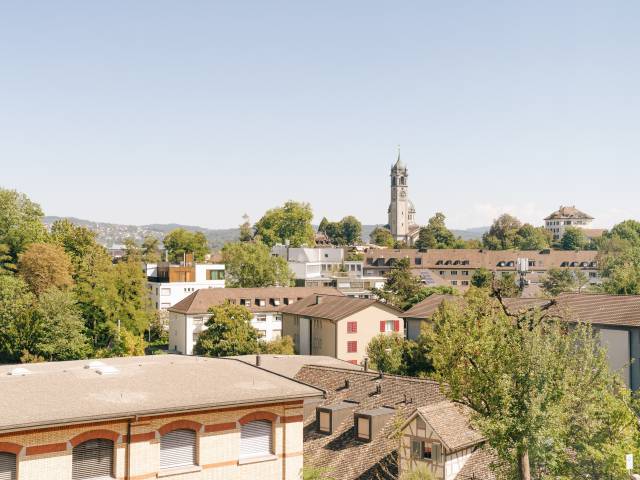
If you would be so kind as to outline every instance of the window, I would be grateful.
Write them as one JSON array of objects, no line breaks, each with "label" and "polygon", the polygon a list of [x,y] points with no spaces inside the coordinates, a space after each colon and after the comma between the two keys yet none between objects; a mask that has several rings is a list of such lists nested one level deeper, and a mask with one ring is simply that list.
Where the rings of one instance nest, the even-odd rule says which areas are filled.
[{"label": "window", "polygon": [[411,456],[413,459],[434,461],[434,462],[439,463],[441,460],[441,448],[440,444],[436,443],[431,443],[423,441],[424,440],[414,438],[411,442]]},{"label": "window", "polygon": [[384,333],[387,332],[396,332],[400,330],[400,321],[398,320],[384,320],[380,322],[380,332]]},{"label": "window", "polygon": [[464,286],[468,286],[469,285],[469,281],[465,280],[464,280],[460,283]]},{"label": "window", "polygon": [[82,443],[73,448],[72,455],[72,480],[94,479],[111,478],[113,473],[113,463],[114,445],[113,441],[106,439],[93,439]]},{"label": "window", "polygon": [[451,285],[455,286],[459,283],[455,280],[452,280],[451,283]]},{"label": "window", "polygon": [[241,426],[240,458],[251,458],[271,455],[273,450],[272,441],[272,423],[267,420],[255,420]]},{"label": "window", "polygon": [[357,353],[357,341],[348,341],[347,344],[347,352],[350,353]]},{"label": "window", "polygon": [[439,271],[439,275],[444,276],[446,272],[441,270]]},{"label": "window", "polygon": [[318,431],[322,433],[331,433],[331,416],[329,412],[323,411],[317,411],[318,417]]},{"label": "window", "polygon": [[171,294],[171,289],[169,288],[161,288],[161,293],[159,293],[163,296],[166,296]]},{"label": "window", "polygon": [[256,320],[256,321],[261,322],[266,322],[266,314],[259,314],[255,316]]},{"label": "window", "polygon": [[160,469],[166,469],[196,465],[196,440],[197,436],[195,430],[185,429],[178,429],[161,436],[160,441]]},{"label": "window", "polygon": [[16,468],[16,455],[11,453],[6,452],[0,452],[0,479],[5,480],[16,480],[17,469]]},{"label": "window", "polygon": [[454,270],[453,270],[449,273],[453,276],[457,276],[458,275],[458,271]]},{"label": "window", "polygon": [[207,280],[224,280],[225,278],[225,271],[223,270],[207,270],[206,272],[206,276]]},{"label": "window", "polygon": [[171,307],[171,303],[167,302],[162,302],[164,303],[161,303],[160,307],[163,309],[167,309]]},{"label": "window", "polygon": [[589,272],[589,278],[597,278],[597,272]]},{"label": "window", "polygon": [[357,322],[353,321],[349,321],[351,322],[347,322],[347,333],[357,333]]},{"label": "window", "polygon": [[469,275],[469,271],[468,270],[464,270],[461,272],[462,276],[467,276]]},{"label": "window", "polygon": [[370,419],[367,417],[358,416],[356,421],[357,427],[357,438],[360,440],[366,440],[366,441],[370,440]]},{"label": "window", "polygon": [[422,258],[418,257],[416,257],[415,260],[415,265],[421,265],[422,263]]}]

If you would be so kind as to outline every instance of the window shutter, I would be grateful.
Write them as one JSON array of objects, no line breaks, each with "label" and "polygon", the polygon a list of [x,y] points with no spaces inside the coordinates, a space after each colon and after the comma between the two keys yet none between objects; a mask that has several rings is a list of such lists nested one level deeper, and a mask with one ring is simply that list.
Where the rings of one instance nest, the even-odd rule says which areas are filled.
[{"label": "window shutter", "polygon": [[422,442],[418,440],[412,440],[411,443],[411,457],[415,459],[422,459],[423,442]]},{"label": "window shutter", "polygon": [[196,431],[188,429],[179,429],[170,432],[162,436],[160,440],[160,468],[164,469],[188,466],[196,465]]},{"label": "window shutter", "polygon": [[0,480],[16,480],[16,455],[10,453],[4,452],[0,452]]},{"label": "window shutter", "polygon": [[80,444],[73,449],[72,456],[72,480],[99,479],[112,476],[113,470],[113,463],[114,445],[113,441],[106,439],[93,439]]},{"label": "window shutter", "polygon": [[432,452],[434,462],[439,463],[441,463],[442,459],[441,458],[441,445],[436,443],[432,444]]},{"label": "window shutter", "polygon": [[380,321],[380,332],[385,332],[385,326],[386,322],[384,321]]},{"label": "window shutter", "polygon": [[395,320],[394,323],[394,331],[399,332],[400,330],[400,322],[399,320]]},{"label": "window shutter", "polygon": [[272,455],[272,422],[265,420],[256,420],[241,426],[241,433],[240,456],[242,458]]}]

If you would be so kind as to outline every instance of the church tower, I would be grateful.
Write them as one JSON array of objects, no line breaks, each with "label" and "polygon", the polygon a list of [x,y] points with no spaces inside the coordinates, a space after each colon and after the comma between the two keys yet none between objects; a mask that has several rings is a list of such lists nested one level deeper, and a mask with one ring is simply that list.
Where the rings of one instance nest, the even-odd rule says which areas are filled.
[{"label": "church tower", "polygon": [[419,229],[415,223],[415,209],[412,202],[408,199],[408,170],[400,158],[400,152],[398,149],[398,155],[396,163],[392,166],[390,175],[391,183],[391,202],[388,211],[388,222],[391,233],[395,240],[407,242],[408,244],[412,243]]}]

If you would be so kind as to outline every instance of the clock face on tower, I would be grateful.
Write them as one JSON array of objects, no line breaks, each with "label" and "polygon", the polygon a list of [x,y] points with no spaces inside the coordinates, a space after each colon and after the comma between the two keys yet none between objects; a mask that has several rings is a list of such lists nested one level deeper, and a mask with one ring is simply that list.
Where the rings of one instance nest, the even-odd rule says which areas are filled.
[{"label": "clock face on tower", "polygon": [[406,194],[405,190],[402,190],[400,193],[400,197],[403,198],[407,197],[406,196]]}]

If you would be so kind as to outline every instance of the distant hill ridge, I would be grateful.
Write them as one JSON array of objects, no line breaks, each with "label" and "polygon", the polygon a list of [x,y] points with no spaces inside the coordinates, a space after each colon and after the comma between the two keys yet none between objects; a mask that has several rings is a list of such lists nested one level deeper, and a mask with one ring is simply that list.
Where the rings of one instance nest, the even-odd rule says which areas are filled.
[{"label": "distant hill ridge", "polygon": [[[196,231],[204,233],[213,249],[219,249],[227,242],[236,240],[239,236],[239,228],[217,229],[210,229],[204,227],[171,223],[167,224],[128,225],[94,221],[70,217],[46,216],[44,220],[45,225],[49,226],[57,220],[65,218],[77,225],[84,226],[97,232],[97,238],[100,243],[108,247],[115,245],[121,245],[128,237],[140,242],[146,237],[150,235],[162,240],[167,233],[177,228],[183,228],[190,231]],[[467,239],[479,239],[490,227],[478,227],[461,230],[451,230],[455,235]],[[379,225],[362,225],[362,239],[368,239],[371,231]]]}]

